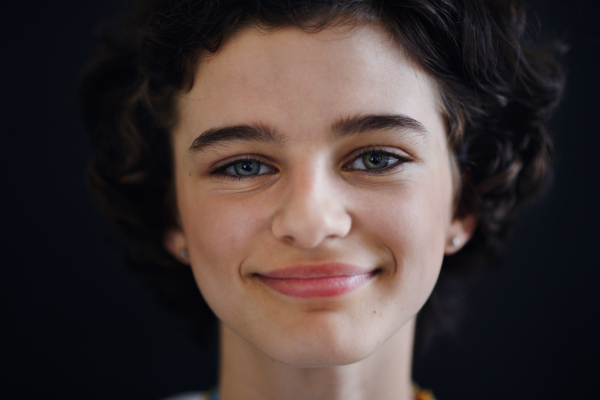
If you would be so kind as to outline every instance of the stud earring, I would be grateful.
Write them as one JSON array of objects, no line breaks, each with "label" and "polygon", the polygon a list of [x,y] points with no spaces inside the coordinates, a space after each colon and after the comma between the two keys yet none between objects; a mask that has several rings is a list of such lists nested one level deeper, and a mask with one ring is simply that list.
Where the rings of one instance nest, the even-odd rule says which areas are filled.
[{"label": "stud earring", "polygon": [[454,247],[458,247],[460,245],[461,241],[459,237],[458,236],[454,236],[451,241],[452,246]]},{"label": "stud earring", "polygon": [[189,254],[187,250],[188,249],[182,249],[179,254],[181,258],[187,260],[189,258]]}]

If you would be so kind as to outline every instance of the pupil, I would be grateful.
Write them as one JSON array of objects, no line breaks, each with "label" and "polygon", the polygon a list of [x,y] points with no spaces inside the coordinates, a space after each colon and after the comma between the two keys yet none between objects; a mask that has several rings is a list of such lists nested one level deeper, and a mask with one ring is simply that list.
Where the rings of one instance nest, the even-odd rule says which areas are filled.
[{"label": "pupil", "polygon": [[373,164],[377,165],[377,164],[381,163],[382,159],[382,157],[378,154],[372,154],[370,158],[370,162]]},{"label": "pupil", "polygon": [[244,161],[242,165],[242,169],[247,172],[252,172],[254,169],[254,163],[251,161]]},{"label": "pupil", "polygon": [[389,157],[384,154],[379,153],[375,152],[364,154],[363,158],[363,162],[367,169],[382,169],[388,165]]}]

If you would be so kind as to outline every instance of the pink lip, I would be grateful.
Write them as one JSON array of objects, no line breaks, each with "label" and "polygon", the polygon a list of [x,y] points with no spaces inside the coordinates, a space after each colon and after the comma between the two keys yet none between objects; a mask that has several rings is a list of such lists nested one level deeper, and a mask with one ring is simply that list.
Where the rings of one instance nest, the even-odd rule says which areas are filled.
[{"label": "pink lip", "polygon": [[255,275],[260,281],[276,291],[288,296],[304,298],[317,297],[329,297],[341,295],[357,289],[371,279],[375,275],[374,271],[345,264],[322,264],[309,266],[303,265],[296,266],[259,274]]}]

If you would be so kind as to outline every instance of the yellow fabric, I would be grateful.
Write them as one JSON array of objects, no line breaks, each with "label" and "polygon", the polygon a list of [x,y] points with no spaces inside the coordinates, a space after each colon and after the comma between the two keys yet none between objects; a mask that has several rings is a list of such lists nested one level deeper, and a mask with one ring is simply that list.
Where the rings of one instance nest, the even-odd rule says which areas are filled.
[{"label": "yellow fabric", "polygon": [[414,394],[414,396],[415,400],[436,400],[434,395],[433,395],[432,391],[424,389],[422,389],[415,384],[413,384]]}]

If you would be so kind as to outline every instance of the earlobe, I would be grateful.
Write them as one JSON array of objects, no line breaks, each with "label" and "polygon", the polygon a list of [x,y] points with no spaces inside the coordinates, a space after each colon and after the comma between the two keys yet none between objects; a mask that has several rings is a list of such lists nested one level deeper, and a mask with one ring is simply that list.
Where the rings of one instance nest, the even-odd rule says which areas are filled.
[{"label": "earlobe", "polygon": [[178,228],[171,228],[166,231],[164,236],[163,243],[168,252],[175,258],[180,262],[185,264],[189,264],[189,255],[187,247],[187,242],[184,233]]},{"label": "earlobe", "polygon": [[457,252],[464,247],[464,246],[471,238],[477,225],[477,219],[474,214],[469,214],[463,217],[454,219],[449,227],[447,237],[445,249],[445,255],[451,255]]}]

